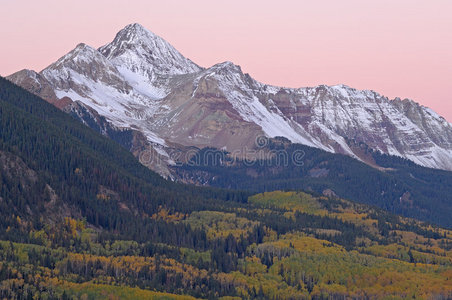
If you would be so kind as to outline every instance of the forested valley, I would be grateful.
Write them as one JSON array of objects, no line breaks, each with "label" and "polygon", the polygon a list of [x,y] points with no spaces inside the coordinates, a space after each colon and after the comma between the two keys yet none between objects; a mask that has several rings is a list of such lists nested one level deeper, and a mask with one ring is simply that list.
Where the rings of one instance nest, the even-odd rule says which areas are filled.
[{"label": "forested valley", "polygon": [[399,299],[448,299],[452,297],[452,231],[435,225],[396,215],[376,206],[349,201],[334,195],[324,195],[316,191],[291,191],[291,187],[280,186],[281,190],[261,193],[242,191],[240,186],[233,190],[185,185],[168,181],[141,165],[133,155],[116,143],[95,132],[46,102],[0,77],[0,297],[7,299],[329,299],[361,299],[378,298]]}]

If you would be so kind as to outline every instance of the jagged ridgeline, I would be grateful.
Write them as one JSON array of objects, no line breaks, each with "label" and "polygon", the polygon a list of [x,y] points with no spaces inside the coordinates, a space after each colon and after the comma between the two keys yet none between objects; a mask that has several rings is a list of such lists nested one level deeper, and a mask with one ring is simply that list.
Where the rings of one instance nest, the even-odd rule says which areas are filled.
[{"label": "jagged ridgeline", "polygon": [[193,299],[308,299],[423,298],[448,299],[452,297],[452,231],[390,214],[379,209],[341,199],[298,192],[274,192],[254,195],[211,188],[201,188],[169,182],[140,164],[133,155],[117,143],[97,133],[53,106],[0,77],[0,297],[7,299]]}]

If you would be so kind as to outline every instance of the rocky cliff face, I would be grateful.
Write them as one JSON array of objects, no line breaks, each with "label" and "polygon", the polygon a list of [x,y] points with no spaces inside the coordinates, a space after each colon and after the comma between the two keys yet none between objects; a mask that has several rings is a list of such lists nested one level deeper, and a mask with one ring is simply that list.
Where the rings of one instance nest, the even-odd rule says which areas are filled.
[{"label": "rocky cliff face", "polygon": [[[254,147],[256,138],[263,135],[270,137],[283,136],[296,143],[301,143],[331,152],[342,153],[360,159],[360,153],[349,143],[363,143],[384,153],[401,156],[427,167],[452,170],[452,125],[433,111],[410,100],[389,99],[372,91],[361,91],[342,85],[290,89],[262,84],[243,73],[240,67],[228,62],[215,65],[207,69],[202,68],[183,56],[167,42],[138,24],[131,24],[120,31],[112,42],[96,50],[84,44],[80,44],[72,51],[39,73],[24,70],[7,77],[12,81],[52,102],[69,98],[78,103],[65,110],[74,112],[76,106],[84,106],[77,110],[80,119],[89,111],[102,117],[109,125],[118,130],[131,129],[143,136],[147,146],[137,148],[154,150],[165,163],[173,163],[168,151],[173,148],[184,148],[188,146],[221,148],[232,152]],[[106,127],[97,121],[97,126]]]},{"label": "rocky cliff face", "polygon": [[328,145],[337,152],[349,153],[352,149],[340,142],[340,137],[366,143],[367,145],[384,153],[404,157],[424,166],[451,170],[452,166],[450,159],[452,151],[452,128],[450,123],[431,110],[410,100],[403,100],[397,99],[391,100],[372,91],[359,91],[342,85],[332,87],[322,86],[287,91],[285,95],[275,95],[272,100],[280,110],[284,111],[284,115],[295,120],[307,131],[321,141],[323,145]]},{"label": "rocky cliff face", "polygon": [[8,76],[9,80],[22,87],[34,94],[38,95],[42,98],[52,103],[58,99],[54,91],[54,89],[46,78],[40,74],[32,70],[25,69]]}]

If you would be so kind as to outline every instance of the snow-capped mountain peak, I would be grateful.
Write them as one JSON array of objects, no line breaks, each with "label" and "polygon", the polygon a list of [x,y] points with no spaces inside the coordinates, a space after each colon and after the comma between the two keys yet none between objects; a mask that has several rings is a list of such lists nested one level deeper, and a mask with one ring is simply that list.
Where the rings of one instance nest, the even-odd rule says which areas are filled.
[{"label": "snow-capped mountain peak", "polygon": [[[122,93],[126,93],[132,91],[130,85],[124,81],[114,65],[98,51],[92,47],[81,42],[71,51],[59,59],[58,61],[41,71],[42,75],[51,82],[57,94],[69,93],[71,90],[82,96],[89,96],[93,88],[92,83],[97,83],[103,85],[107,85],[114,88]],[[68,94],[66,96],[72,97]]]},{"label": "snow-capped mountain peak", "polygon": [[39,74],[23,71],[9,76],[11,80],[44,97],[60,99],[66,97],[84,103],[117,127],[131,128],[140,132],[150,143],[162,145],[160,150],[169,145],[224,148],[231,152],[245,146],[253,146],[256,136],[265,135],[271,137],[282,136],[296,142],[319,148],[331,152],[341,153],[359,158],[350,142],[365,143],[371,148],[389,154],[404,157],[424,166],[452,170],[452,125],[433,111],[410,100],[390,99],[370,90],[358,90],[342,84],[331,86],[323,85],[293,89],[262,84],[243,72],[240,66],[228,61],[203,69],[185,57],[165,40],[138,24],[131,24],[119,31],[113,41],[97,50],[85,44],[81,44]]},{"label": "snow-capped mountain peak", "polygon": [[211,70],[230,70],[236,72],[242,72],[240,66],[233,63],[234,62],[228,61],[227,61],[213,65],[210,69]]},{"label": "snow-capped mountain peak", "polygon": [[84,60],[90,62],[95,58],[102,60],[103,60],[99,55],[98,51],[95,49],[84,43],[79,43],[74,49],[67,54],[60,58],[58,61],[51,65],[53,67],[57,67],[62,65],[66,63],[72,64],[74,62],[79,62]]},{"label": "snow-capped mountain peak", "polygon": [[185,57],[165,40],[136,23],[128,25],[118,33],[112,42],[100,48],[99,51],[117,66],[125,67],[135,73],[152,77],[152,75],[168,75],[185,74],[197,72],[203,69]]}]

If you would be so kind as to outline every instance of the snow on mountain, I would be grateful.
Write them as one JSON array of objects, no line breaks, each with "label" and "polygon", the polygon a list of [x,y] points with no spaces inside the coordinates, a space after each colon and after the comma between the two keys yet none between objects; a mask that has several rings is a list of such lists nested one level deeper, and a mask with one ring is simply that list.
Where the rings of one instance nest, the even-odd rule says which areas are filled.
[{"label": "snow on mountain", "polygon": [[331,150],[315,140],[297,123],[289,119],[276,107],[269,109],[265,104],[261,102],[257,96],[264,86],[247,75],[243,74],[240,67],[230,62],[226,62],[214,66],[206,71],[204,76],[215,78],[221,91],[239,114],[245,121],[259,125],[265,134],[270,137],[283,136],[289,139],[293,142],[320,148],[326,150]]},{"label": "snow on mountain", "polygon": [[[261,84],[242,72],[239,66],[226,62],[214,66],[200,73],[193,81],[193,88],[184,95],[178,94],[178,98],[186,99],[185,105],[189,98],[199,93],[199,82],[207,79],[210,89],[210,98],[222,96],[229,102],[243,121],[242,126],[246,127],[250,123],[258,125],[268,137],[283,136],[295,142],[319,148],[331,152],[338,152],[358,158],[346,140],[350,139],[365,143],[371,147],[382,152],[407,158],[423,166],[452,170],[452,126],[440,116],[428,109],[408,100],[391,100],[372,91],[360,91],[343,85],[331,86],[319,86],[311,88],[289,89]],[[164,126],[171,127],[171,123]]]},{"label": "snow on mountain", "polygon": [[299,106],[310,111],[310,122],[300,122],[309,131],[313,133],[320,123],[324,126],[322,130],[328,137],[335,133],[347,138],[366,143],[371,147],[382,152],[407,158],[419,164],[426,166],[447,169],[452,169],[452,162],[450,158],[452,154],[452,125],[436,114],[432,114],[425,108],[412,101],[406,100],[402,101],[398,99],[391,100],[371,91],[361,91],[342,85],[332,87],[322,86],[311,88],[299,89],[295,91],[298,95],[296,101]]},{"label": "snow on mountain", "polygon": [[147,127],[147,120],[155,109],[155,103],[145,96],[136,91],[133,86],[126,81],[122,75],[110,61],[94,48],[84,44],[79,44],[76,48],[61,58],[55,63],[44,69],[41,73],[52,85],[58,98],[68,97],[75,101],[79,101],[94,109],[101,115],[105,117],[117,127],[122,128],[137,128],[144,133],[151,143],[165,144],[164,140],[161,139]]},{"label": "snow on mountain", "polygon": [[185,57],[167,42],[138,24],[130,24],[120,31],[112,42],[97,50],[81,43],[73,50],[39,73],[24,72],[11,75],[10,79],[40,95],[40,86],[51,86],[57,98],[68,97],[93,109],[115,126],[121,128],[131,128],[142,133],[150,143],[156,145],[162,155],[168,155],[162,150],[170,145],[224,148],[231,151],[247,146],[254,146],[256,136],[265,135],[270,137],[283,136],[295,142],[304,144],[331,152],[343,153],[358,158],[346,140],[365,143],[372,148],[382,152],[407,158],[423,166],[452,170],[452,125],[433,111],[410,100],[391,100],[372,91],[361,91],[343,85],[331,86],[321,86],[293,89],[266,85],[256,81],[231,62],[220,63],[205,70]]},{"label": "snow on mountain", "polygon": [[127,81],[131,83],[135,88],[150,97],[155,99],[162,98],[169,92],[168,83],[169,77],[176,75],[180,75],[197,72],[202,69],[190,60],[186,58],[165,40],[146,29],[139,24],[134,23],[127,26],[118,33],[112,42],[100,48],[99,51],[114,65]]}]

